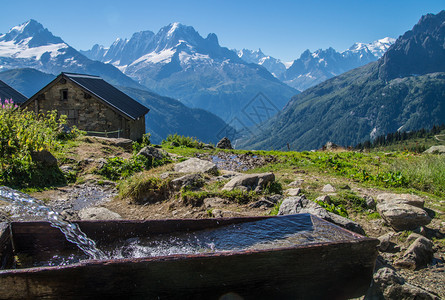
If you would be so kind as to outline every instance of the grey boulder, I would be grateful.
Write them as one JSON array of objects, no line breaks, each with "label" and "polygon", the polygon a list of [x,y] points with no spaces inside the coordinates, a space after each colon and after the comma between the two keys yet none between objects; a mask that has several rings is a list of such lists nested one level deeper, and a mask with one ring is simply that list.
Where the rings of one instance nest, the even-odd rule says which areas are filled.
[{"label": "grey boulder", "polygon": [[163,150],[161,150],[151,146],[146,146],[139,151],[137,155],[141,155],[147,157],[147,158],[151,158],[155,160],[160,160],[164,158],[164,157],[168,157],[168,153]]},{"label": "grey boulder", "polygon": [[300,196],[294,197],[289,197],[283,200],[279,210],[278,215],[283,215],[301,213],[308,213],[330,222],[352,231],[360,234],[364,235],[365,233],[362,227],[357,223],[351,220],[333,213],[329,212],[325,209],[316,203],[307,199],[304,195]]},{"label": "grey boulder", "polygon": [[245,191],[249,191],[254,190],[252,191],[258,192],[265,188],[269,184],[275,181],[275,175],[272,173],[259,173],[257,174],[246,174],[235,177],[232,179],[224,186],[222,190],[231,191],[235,189],[239,189]]},{"label": "grey boulder", "polygon": [[174,168],[175,172],[184,173],[206,173],[210,174],[217,175],[218,170],[216,164],[213,163],[208,161],[203,160],[196,158],[191,158],[181,163],[177,163]]},{"label": "grey boulder", "polygon": [[408,230],[412,230],[420,226],[426,225],[430,223],[431,219],[425,210],[421,208],[407,204],[403,203],[391,202],[385,202],[377,204],[377,210],[385,222],[392,227],[396,231]]}]

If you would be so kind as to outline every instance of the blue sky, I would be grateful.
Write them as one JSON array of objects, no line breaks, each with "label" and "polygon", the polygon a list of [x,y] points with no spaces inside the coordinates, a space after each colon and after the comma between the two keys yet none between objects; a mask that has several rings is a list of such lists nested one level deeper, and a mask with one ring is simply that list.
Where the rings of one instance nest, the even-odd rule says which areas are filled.
[{"label": "blue sky", "polygon": [[264,53],[288,61],[298,58],[303,51],[307,49],[314,51],[318,49],[332,47],[340,51],[347,49],[355,42],[370,42],[388,36],[396,38],[411,28],[424,13],[437,13],[445,8],[445,0],[319,0],[253,1],[233,0],[219,1],[212,0],[204,1],[191,0],[185,1],[172,0],[144,1],[129,0],[87,1],[83,0],[71,1],[23,1],[7,1],[2,4],[2,16],[0,20],[0,32],[5,33],[12,27],[33,18],[41,23],[53,33],[75,48],[85,50],[97,43],[109,46],[117,37],[128,38],[135,32],[143,30],[150,30],[156,33],[161,27],[173,22],[179,22],[192,26],[204,37],[209,33],[216,33],[222,46],[230,48],[262,49]]}]

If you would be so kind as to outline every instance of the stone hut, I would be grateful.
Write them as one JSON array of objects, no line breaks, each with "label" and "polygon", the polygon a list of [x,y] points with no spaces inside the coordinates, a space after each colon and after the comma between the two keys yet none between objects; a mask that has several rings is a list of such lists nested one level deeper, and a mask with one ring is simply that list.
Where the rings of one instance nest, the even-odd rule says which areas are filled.
[{"label": "stone hut", "polygon": [[126,138],[134,140],[140,139],[145,132],[145,115],[148,113],[149,109],[139,103],[101,78],[96,76],[63,72],[55,79],[30,98],[25,102],[21,104],[21,108],[26,108],[37,113],[57,110],[59,116],[66,115],[69,126],[75,126],[91,135]]},{"label": "stone hut", "polygon": [[10,100],[12,99],[14,103],[19,104],[25,102],[28,98],[4,82],[0,80],[0,98],[3,102],[6,100]]}]

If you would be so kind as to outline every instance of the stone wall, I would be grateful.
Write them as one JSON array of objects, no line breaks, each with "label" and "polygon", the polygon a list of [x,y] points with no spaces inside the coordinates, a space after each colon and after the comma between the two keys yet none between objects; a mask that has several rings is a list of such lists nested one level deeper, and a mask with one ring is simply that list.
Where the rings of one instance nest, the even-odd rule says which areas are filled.
[{"label": "stone wall", "polygon": [[62,79],[42,93],[36,96],[34,100],[27,105],[27,109],[37,113],[41,111],[45,112],[53,110],[57,110],[59,115],[66,115],[68,118],[68,124],[71,126],[75,125],[80,129],[88,132],[92,135],[105,136],[106,131],[108,137],[118,137],[118,133],[107,133],[120,130],[119,137],[128,138],[134,140],[139,139],[145,132],[145,116],[140,117],[137,121],[126,118],[101,100],[85,91],[69,80]]}]

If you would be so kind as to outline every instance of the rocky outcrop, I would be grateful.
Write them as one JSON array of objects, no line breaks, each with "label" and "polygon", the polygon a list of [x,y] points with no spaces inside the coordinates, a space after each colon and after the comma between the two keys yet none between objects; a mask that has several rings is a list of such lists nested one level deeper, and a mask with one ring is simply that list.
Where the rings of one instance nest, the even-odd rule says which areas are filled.
[{"label": "rocky outcrop", "polygon": [[325,209],[316,203],[307,199],[304,195],[300,196],[294,197],[289,197],[283,200],[279,210],[278,215],[283,215],[301,213],[308,213],[316,216],[322,219],[326,220],[342,227],[360,234],[364,235],[365,233],[362,227],[357,223],[353,221],[333,213],[329,212]]},{"label": "rocky outcrop", "polygon": [[188,174],[172,180],[171,181],[170,183],[173,189],[173,190],[178,191],[182,188],[193,189],[197,189],[203,186],[204,182],[204,179],[200,173],[194,173],[192,174]]},{"label": "rocky outcrop", "polygon": [[377,202],[380,203],[397,203],[410,205],[422,208],[424,207],[424,200],[420,197],[416,195],[408,194],[400,194],[386,193],[382,193],[384,194],[379,194],[377,197]]},{"label": "rocky outcrop", "polygon": [[139,151],[137,155],[141,155],[154,160],[160,160],[164,158],[164,157],[168,157],[168,153],[165,151],[161,149],[158,149],[152,146],[146,146]]},{"label": "rocky outcrop", "polygon": [[226,137],[223,138],[217,143],[216,148],[225,149],[233,149],[231,143],[231,141]]},{"label": "rocky outcrop", "polygon": [[374,273],[372,286],[366,295],[365,299],[414,299],[436,300],[441,299],[440,298],[421,288],[410,284],[405,282],[402,276],[401,276],[393,269],[387,266],[383,266]]},{"label": "rocky outcrop", "polygon": [[250,204],[249,207],[254,208],[262,207],[266,208],[270,208],[275,206],[276,205],[282,200],[283,197],[284,196],[276,194],[278,195],[266,195],[259,200]]},{"label": "rocky outcrop", "polygon": [[377,197],[378,204],[377,205],[377,210],[386,223],[397,231],[406,230],[412,230],[420,226],[426,225],[430,223],[431,219],[428,214],[423,208],[424,202],[420,197],[414,195],[404,194],[399,195],[395,194],[382,194]]},{"label": "rocky outcrop", "polygon": [[420,236],[410,245],[403,255],[401,259],[395,262],[395,266],[408,269],[415,270],[424,267],[432,261],[434,252],[433,249],[433,243],[428,239],[422,236]]},{"label": "rocky outcrop", "polygon": [[441,145],[437,146],[433,146],[428,149],[425,151],[424,152],[424,153],[433,154],[440,154],[444,155],[445,153],[445,146]]},{"label": "rocky outcrop", "polygon": [[183,162],[176,164],[174,168],[175,172],[184,173],[206,173],[216,175],[218,171],[217,167],[214,163],[196,158],[191,158]]},{"label": "rocky outcrop", "polygon": [[261,173],[257,174],[247,174],[238,176],[232,179],[224,186],[222,190],[231,191],[235,189],[239,189],[245,191],[252,191],[259,192],[264,189],[267,185],[272,183],[275,179],[275,175],[272,173]]},{"label": "rocky outcrop", "polygon": [[423,16],[415,26],[400,37],[397,40],[379,61],[379,78],[388,81],[395,78],[408,76],[419,75],[436,72],[443,72],[445,69],[445,31],[443,31],[445,19],[445,11],[442,11],[437,14],[428,14]]}]

